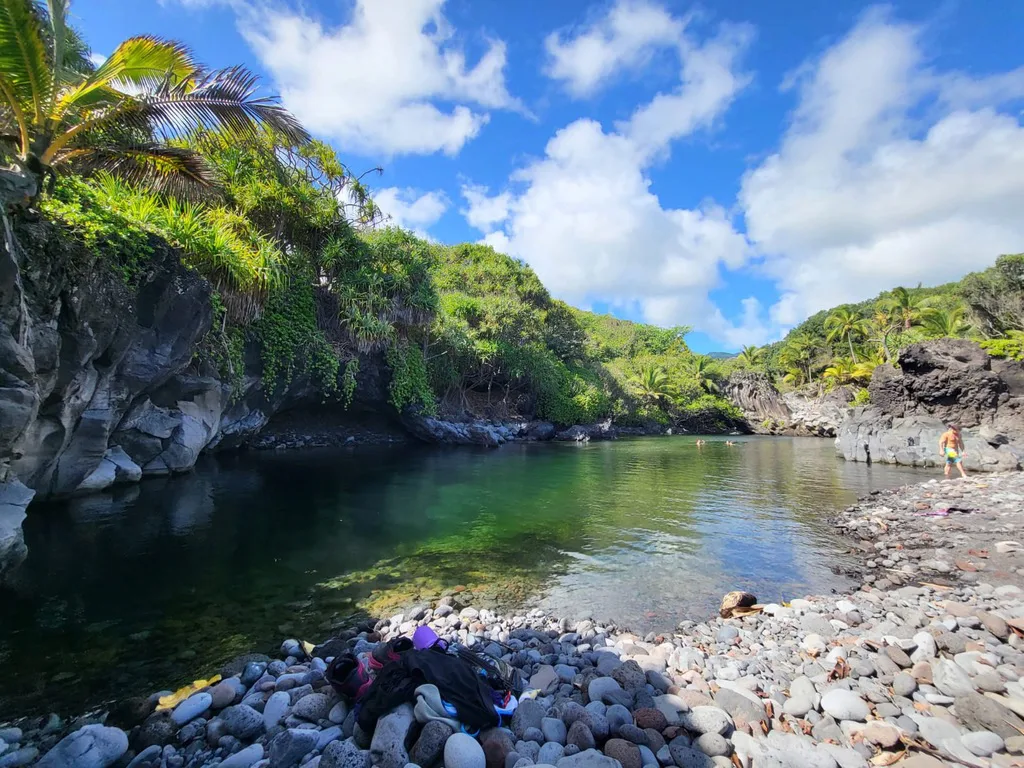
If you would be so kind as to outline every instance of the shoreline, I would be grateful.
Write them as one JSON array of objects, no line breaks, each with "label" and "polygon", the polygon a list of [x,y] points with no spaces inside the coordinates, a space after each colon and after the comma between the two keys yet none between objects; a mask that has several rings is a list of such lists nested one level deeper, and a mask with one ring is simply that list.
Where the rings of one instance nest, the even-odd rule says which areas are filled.
[{"label": "shoreline", "polygon": [[[545,721],[556,738],[564,729],[586,756],[574,758],[558,743],[511,722],[516,735],[485,738],[486,768],[515,768],[491,754],[520,748],[538,765],[542,755],[560,768],[617,763],[627,768],[650,765],[725,766],[735,754],[741,765],[865,765],[882,752],[913,766],[934,765],[928,757],[970,765],[1009,765],[1009,754],[1024,754],[1024,687],[1017,680],[1024,675],[1024,553],[1024,479],[1024,473],[1007,473],[951,482],[932,481],[868,495],[833,518],[832,524],[854,544],[841,570],[864,584],[849,595],[811,596],[746,617],[682,622],[673,633],[633,635],[612,625],[546,616],[539,611],[511,616],[460,604],[456,595],[343,634],[306,654],[296,640],[285,640],[277,664],[257,653],[246,663],[224,665],[221,682],[196,690],[187,700],[194,713],[178,708],[152,713],[157,698],[119,702],[106,718],[82,717],[69,728],[51,718],[22,720],[20,733],[0,727],[0,767],[28,765],[55,748],[45,765],[76,765],[57,758],[86,742],[111,760],[95,765],[182,766],[273,766],[306,765],[322,768],[369,765],[372,741],[352,740],[353,720],[323,677],[326,659],[343,650],[406,634],[426,623],[442,635],[502,656],[538,684],[547,681],[538,720],[562,720],[563,729]],[[418,723],[401,724],[398,747],[416,752]],[[278,721],[267,715],[268,699],[288,700]],[[239,736],[234,719],[245,716],[262,726]],[[576,727],[571,702],[587,707],[586,726]],[[374,764],[392,767],[374,747]],[[656,735],[636,726],[661,723]],[[454,765],[446,768],[481,768],[476,762]],[[289,745],[292,763],[282,756]]]}]

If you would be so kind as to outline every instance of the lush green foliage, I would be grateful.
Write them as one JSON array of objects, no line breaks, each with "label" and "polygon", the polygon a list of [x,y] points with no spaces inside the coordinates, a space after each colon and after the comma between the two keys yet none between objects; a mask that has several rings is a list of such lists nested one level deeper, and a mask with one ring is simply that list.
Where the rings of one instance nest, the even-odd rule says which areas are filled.
[{"label": "lush green foliage", "polygon": [[111,208],[96,188],[75,177],[61,179],[53,194],[42,201],[40,208],[50,219],[64,225],[71,235],[118,272],[127,283],[131,284],[154,253],[147,232],[133,221]]},{"label": "lush green foliage", "polygon": [[428,379],[426,363],[421,350],[405,341],[401,341],[391,345],[386,351],[386,359],[391,371],[391,381],[389,387],[389,401],[399,412],[408,406],[418,406],[428,415],[436,414],[435,398]]},{"label": "lush green foliage", "polygon": [[981,346],[987,350],[991,356],[996,357],[1007,358],[1020,361],[1024,359],[1024,331],[1009,331],[1005,337],[987,340],[981,342]]},{"label": "lush green foliage", "polygon": [[312,287],[309,280],[296,276],[280,289],[273,292],[267,304],[266,310],[252,328],[261,345],[264,377],[268,393],[272,394],[291,383],[296,373],[308,374],[317,382],[323,391],[330,394],[336,392],[340,365],[339,359],[317,324],[316,309]]},{"label": "lush green foliage", "polygon": [[1024,254],[1000,256],[993,267],[964,277],[961,281],[932,288],[897,287],[869,301],[841,306],[815,314],[795,328],[783,340],[762,349],[757,363],[751,363],[750,353],[746,350],[738,357],[746,367],[760,367],[784,383],[799,386],[819,382],[829,387],[839,384],[866,384],[877,365],[895,362],[900,349],[914,342],[937,338],[970,338],[980,341],[993,355],[1014,357],[1024,325]]}]

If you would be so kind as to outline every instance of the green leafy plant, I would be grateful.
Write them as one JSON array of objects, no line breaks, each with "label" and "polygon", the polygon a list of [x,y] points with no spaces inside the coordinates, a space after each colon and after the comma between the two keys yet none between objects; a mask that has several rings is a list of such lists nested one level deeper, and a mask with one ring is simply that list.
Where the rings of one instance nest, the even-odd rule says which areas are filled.
[{"label": "green leafy plant", "polygon": [[849,404],[854,407],[866,406],[870,404],[870,391],[866,388],[862,388],[857,390],[853,398]]},{"label": "green leafy plant", "polygon": [[1006,358],[1014,360],[1024,360],[1024,331],[1010,329],[1004,337],[982,341],[981,345],[992,357]]},{"label": "green leafy plant", "polygon": [[426,362],[421,350],[405,341],[399,341],[388,348],[385,358],[391,371],[392,378],[389,387],[389,402],[400,412],[407,406],[418,405],[428,415],[436,415],[436,400],[428,378]]}]

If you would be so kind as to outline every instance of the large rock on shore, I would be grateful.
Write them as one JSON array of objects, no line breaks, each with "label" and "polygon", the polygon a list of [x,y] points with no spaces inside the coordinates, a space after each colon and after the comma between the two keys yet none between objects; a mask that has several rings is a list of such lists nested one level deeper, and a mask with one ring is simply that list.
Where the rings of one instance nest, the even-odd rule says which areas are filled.
[{"label": "large rock on shore", "polygon": [[935,467],[944,462],[937,448],[940,436],[950,422],[962,425],[966,451],[965,468],[994,471],[1018,469],[1024,452],[1024,363],[993,359],[975,343],[964,340],[943,339],[911,345],[900,354],[897,367],[881,366],[876,369],[870,386],[871,406],[853,410],[840,428],[836,443],[837,453],[848,460]]}]

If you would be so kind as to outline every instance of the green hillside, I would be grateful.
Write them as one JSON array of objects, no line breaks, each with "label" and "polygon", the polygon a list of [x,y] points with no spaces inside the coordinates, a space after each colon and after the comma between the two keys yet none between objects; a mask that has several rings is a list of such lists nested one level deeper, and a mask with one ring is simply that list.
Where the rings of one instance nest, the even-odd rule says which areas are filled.
[{"label": "green hillside", "polygon": [[894,362],[901,348],[914,342],[940,338],[967,338],[977,340],[993,355],[1024,359],[1024,253],[1000,256],[992,267],[966,275],[961,281],[932,287],[898,287],[863,302],[841,305],[815,314],[790,331],[783,340],[759,349],[750,347],[738,357],[737,366],[767,371],[782,386],[822,385],[827,388],[839,385],[866,386],[876,366]]}]

